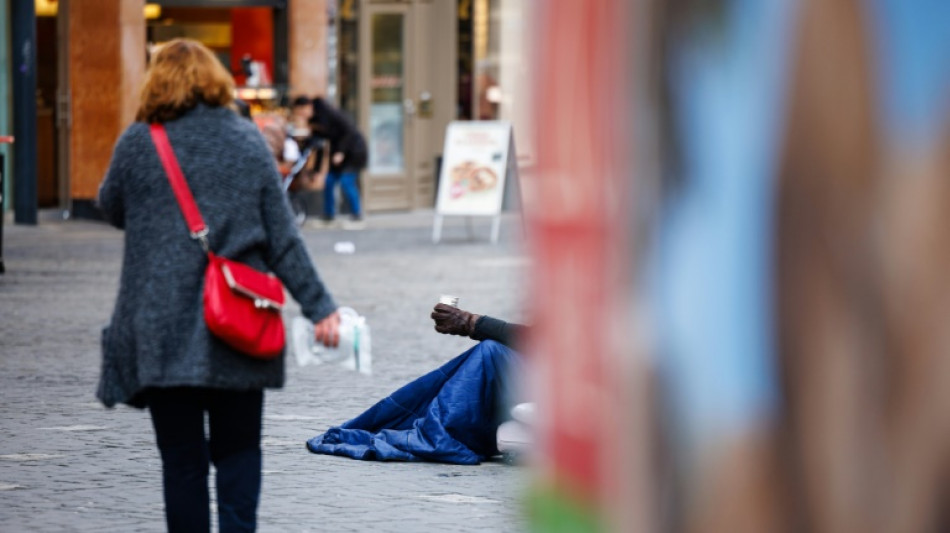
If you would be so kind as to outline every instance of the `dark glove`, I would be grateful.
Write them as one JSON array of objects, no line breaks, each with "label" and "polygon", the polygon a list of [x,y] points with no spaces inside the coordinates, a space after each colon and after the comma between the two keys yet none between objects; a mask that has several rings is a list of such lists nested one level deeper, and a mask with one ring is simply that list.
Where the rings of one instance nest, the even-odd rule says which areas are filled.
[{"label": "dark glove", "polygon": [[435,322],[435,330],[440,333],[463,336],[470,336],[474,330],[476,322],[480,316],[468,312],[445,304],[440,303],[435,305],[431,317]]}]

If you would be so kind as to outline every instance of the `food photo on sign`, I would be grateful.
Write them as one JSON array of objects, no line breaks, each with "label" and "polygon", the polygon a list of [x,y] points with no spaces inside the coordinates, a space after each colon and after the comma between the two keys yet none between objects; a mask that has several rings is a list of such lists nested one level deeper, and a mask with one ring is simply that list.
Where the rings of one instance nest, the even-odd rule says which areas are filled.
[{"label": "food photo on sign", "polygon": [[494,170],[488,167],[479,165],[473,161],[465,161],[451,168],[451,183],[449,195],[453,200],[457,199],[469,194],[481,194],[489,192],[497,186],[498,182],[498,177]]}]

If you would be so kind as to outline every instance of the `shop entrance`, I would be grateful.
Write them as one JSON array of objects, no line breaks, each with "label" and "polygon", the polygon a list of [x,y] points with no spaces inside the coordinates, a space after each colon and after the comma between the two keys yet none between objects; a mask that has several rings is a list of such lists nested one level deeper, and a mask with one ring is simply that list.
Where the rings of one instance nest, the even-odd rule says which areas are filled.
[{"label": "shop entrance", "polygon": [[56,4],[36,2],[36,74],[36,166],[37,206],[41,208],[60,208],[67,214],[69,209],[68,136],[68,18],[60,13],[66,13],[68,0],[61,0]]},{"label": "shop entrance", "polygon": [[411,174],[406,165],[412,158],[411,143],[404,142],[412,136],[414,108],[410,95],[413,89],[410,77],[412,56],[408,52],[408,36],[412,34],[412,13],[409,6],[404,4],[367,4],[361,15],[362,35],[360,64],[362,68],[361,104],[363,121],[369,150],[369,156],[366,174],[365,201],[368,210],[412,209]]},{"label": "shop entrance", "polygon": [[430,207],[434,204],[436,158],[441,152],[445,127],[455,116],[455,31],[456,11],[454,2],[384,2],[364,0],[359,4],[359,96],[358,115],[360,128],[365,133],[369,150],[368,165],[362,179],[364,202],[368,211],[401,210]]}]

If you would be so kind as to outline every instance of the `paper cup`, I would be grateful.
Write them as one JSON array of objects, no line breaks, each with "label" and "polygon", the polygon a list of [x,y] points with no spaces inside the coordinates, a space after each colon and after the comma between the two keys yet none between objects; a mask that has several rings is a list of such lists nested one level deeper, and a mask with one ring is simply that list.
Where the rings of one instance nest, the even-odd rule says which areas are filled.
[{"label": "paper cup", "polygon": [[439,298],[439,303],[440,303],[454,307],[458,308],[459,297],[450,295],[441,295]]}]

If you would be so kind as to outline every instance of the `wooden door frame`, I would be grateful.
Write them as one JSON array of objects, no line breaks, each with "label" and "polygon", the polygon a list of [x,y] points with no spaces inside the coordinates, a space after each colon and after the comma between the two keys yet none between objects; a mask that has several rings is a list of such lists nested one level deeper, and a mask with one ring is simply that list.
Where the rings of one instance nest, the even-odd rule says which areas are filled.
[{"label": "wooden door frame", "polygon": [[58,160],[56,180],[58,185],[59,206],[64,218],[69,218],[72,210],[72,196],[71,191],[70,168],[71,104],[71,97],[69,79],[70,62],[69,49],[69,0],[59,0],[59,11],[57,15],[57,81],[55,111],[55,120],[57,140],[57,152],[56,156]]}]

